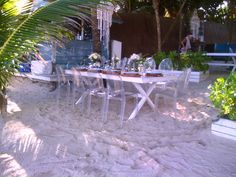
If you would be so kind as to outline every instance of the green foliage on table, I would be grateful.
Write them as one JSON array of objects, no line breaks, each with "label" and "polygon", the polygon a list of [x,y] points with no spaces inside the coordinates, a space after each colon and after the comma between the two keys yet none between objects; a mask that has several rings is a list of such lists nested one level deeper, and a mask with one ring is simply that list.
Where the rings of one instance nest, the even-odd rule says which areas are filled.
[{"label": "green foliage on table", "polygon": [[170,52],[161,52],[154,54],[154,56],[153,57],[157,65],[164,59],[166,58],[170,58],[172,60],[174,69],[177,70],[182,70],[185,68],[192,67],[192,70],[197,71],[207,71],[209,67],[207,64],[204,64],[210,59],[201,52],[188,52],[183,54],[179,54],[177,51],[172,51]]},{"label": "green foliage on table", "polygon": [[229,77],[225,79],[226,78],[218,78],[210,88],[211,92],[210,94],[210,98],[216,108],[220,111],[220,115],[222,116],[227,115],[229,119],[234,120],[236,120],[236,72],[232,72]]}]

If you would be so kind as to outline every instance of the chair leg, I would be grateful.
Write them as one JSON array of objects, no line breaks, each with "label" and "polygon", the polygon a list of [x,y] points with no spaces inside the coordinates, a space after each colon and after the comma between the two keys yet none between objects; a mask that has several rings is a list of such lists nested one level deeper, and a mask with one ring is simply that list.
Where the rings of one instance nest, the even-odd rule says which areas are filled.
[{"label": "chair leg", "polygon": [[91,96],[93,95],[89,94],[88,94],[87,107],[88,105],[87,110],[87,115],[90,115],[91,111]]},{"label": "chair leg", "polygon": [[110,101],[109,98],[106,98],[105,105],[104,113],[103,120],[102,119],[103,123],[106,123],[108,118],[109,102]]},{"label": "chair leg", "polygon": [[72,89],[72,100],[73,108],[75,108],[75,103],[76,105],[75,101],[76,97],[75,99],[76,95],[76,86],[74,85]]},{"label": "chair leg", "polygon": [[58,82],[58,87],[56,91],[57,91],[57,95],[56,98],[57,96],[56,100],[57,98],[56,102],[56,106],[59,111],[59,105],[60,107],[59,103],[60,104],[61,90],[61,87]]},{"label": "chair leg", "polygon": [[104,95],[102,99],[102,103],[101,116],[102,123],[104,123],[104,120],[106,112],[105,110],[106,108],[106,103],[107,105],[106,100],[106,96]]},{"label": "chair leg", "polygon": [[125,112],[126,100],[125,99],[121,101],[121,105],[120,116],[120,126],[122,129],[123,125],[123,124]]},{"label": "chair leg", "polygon": [[159,113],[159,108],[158,110],[159,102],[159,95],[157,94],[156,93],[154,102],[155,106],[155,113]]},{"label": "chair leg", "polygon": [[177,99],[178,98],[174,97],[174,117],[177,118]]},{"label": "chair leg", "polygon": [[[87,95],[88,97],[88,94],[86,93],[82,93],[82,94],[80,98],[76,103],[76,104],[81,103],[81,112],[84,112],[85,108],[85,99]],[[91,106],[91,105],[90,104],[90,106]],[[90,107],[90,109],[91,109],[91,108]]]},{"label": "chair leg", "polygon": [[[137,110],[136,110],[138,113],[138,106],[137,106],[139,102],[139,97],[137,95],[135,98],[135,106]],[[138,117],[138,114],[135,116]]]},{"label": "chair leg", "polygon": [[70,102],[71,91],[71,87],[73,85],[68,81],[66,84],[66,100],[67,104],[66,102],[67,106],[69,106]]},{"label": "chair leg", "polygon": [[184,103],[186,107],[186,116],[188,120],[190,114],[189,113],[189,109],[188,98],[188,94],[185,99],[184,97]]}]

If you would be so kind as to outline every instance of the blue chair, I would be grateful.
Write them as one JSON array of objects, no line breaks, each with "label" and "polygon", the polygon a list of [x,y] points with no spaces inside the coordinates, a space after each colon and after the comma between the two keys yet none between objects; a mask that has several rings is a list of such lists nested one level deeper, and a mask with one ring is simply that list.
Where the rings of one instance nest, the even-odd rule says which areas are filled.
[{"label": "blue chair", "polygon": [[[230,52],[229,49],[229,44],[225,43],[220,43],[222,44],[215,44],[214,48],[214,52],[217,53],[229,53]],[[228,57],[214,57],[214,60],[220,61],[218,60],[223,61],[227,62],[228,61]]]},{"label": "blue chair", "polygon": [[221,44],[215,44],[214,47],[214,52],[219,53],[228,53],[231,51],[229,50],[230,48],[234,51],[236,51],[236,43],[229,43],[231,44],[227,43],[223,43]]},{"label": "blue chair", "polygon": [[227,43],[223,43],[221,44],[215,44],[214,48],[214,52],[217,53],[228,53],[229,51],[229,45]]},{"label": "blue chair", "polygon": [[232,51],[235,52],[236,52],[236,43],[232,43],[234,44],[229,44],[229,49],[230,47]]}]

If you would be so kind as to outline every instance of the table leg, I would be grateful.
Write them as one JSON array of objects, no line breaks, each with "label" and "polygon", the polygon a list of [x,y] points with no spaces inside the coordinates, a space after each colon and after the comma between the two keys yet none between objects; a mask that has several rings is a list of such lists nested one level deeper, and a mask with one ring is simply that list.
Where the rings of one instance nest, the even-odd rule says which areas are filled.
[{"label": "table leg", "polygon": [[137,90],[138,90],[141,95],[141,99],[137,105],[134,109],[129,118],[129,120],[135,118],[137,114],[142,107],[146,101],[147,101],[147,102],[153,110],[154,108],[155,110],[155,106],[152,101],[149,97],[149,96],[152,92],[155,87],[155,83],[151,84],[147,91],[145,92],[146,91],[142,88],[141,84],[135,83],[133,83],[133,84]]}]

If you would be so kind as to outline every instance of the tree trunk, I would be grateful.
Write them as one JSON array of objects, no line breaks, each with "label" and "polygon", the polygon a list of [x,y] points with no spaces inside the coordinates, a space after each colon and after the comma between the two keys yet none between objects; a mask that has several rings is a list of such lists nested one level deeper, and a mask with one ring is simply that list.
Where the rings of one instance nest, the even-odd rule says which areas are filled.
[{"label": "tree trunk", "polygon": [[7,115],[7,103],[6,92],[6,88],[2,89],[4,90],[0,90],[0,114],[3,118],[4,117]]},{"label": "tree trunk", "polygon": [[160,0],[153,0],[153,6],[155,13],[156,23],[157,33],[157,37],[158,45],[157,48],[159,53],[161,50],[161,29],[160,18],[159,14]]},{"label": "tree trunk", "polygon": [[232,41],[233,35],[233,24],[235,23],[235,19],[234,16],[236,16],[236,10],[235,12],[236,7],[236,3],[235,0],[230,0],[228,5],[229,9],[228,23],[229,35],[229,43],[233,42]]},{"label": "tree trunk", "polygon": [[96,10],[93,10],[92,13],[91,23],[92,27],[92,31],[93,45],[93,52],[97,52],[97,53],[101,54],[101,48],[100,35],[100,31],[98,29],[98,23]]},{"label": "tree trunk", "polygon": [[[174,28],[178,18],[179,18],[180,15],[182,19],[182,24],[183,22],[183,16],[181,16],[183,8],[184,8],[185,4],[187,1],[188,0],[184,0],[184,1],[181,6],[176,16],[176,18],[174,22],[172,23],[167,32],[162,42],[162,45],[166,42],[170,34]],[[189,21],[188,19],[187,21]]]},{"label": "tree trunk", "polygon": [[183,27],[182,29],[183,25],[183,17],[182,12],[179,17],[179,48],[181,46],[182,38],[183,38],[182,35]]}]

